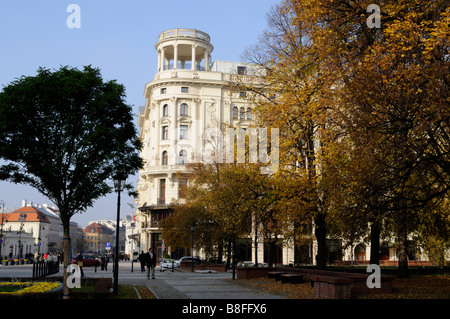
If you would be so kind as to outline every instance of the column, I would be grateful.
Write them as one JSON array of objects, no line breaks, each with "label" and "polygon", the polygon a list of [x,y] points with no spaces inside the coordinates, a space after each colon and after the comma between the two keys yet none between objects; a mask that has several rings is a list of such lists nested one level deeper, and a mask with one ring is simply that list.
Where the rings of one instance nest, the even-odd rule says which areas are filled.
[{"label": "column", "polygon": [[205,49],[204,55],[204,59],[205,71],[209,71],[209,54],[208,50]]},{"label": "column", "polygon": [[174,64],[173,69],[177,69],[178,59],[178,46],[176,43],[174,46]]},{"label": "column", "polygon": [[162,48],[161,51],[161,65],[160,67],[161,71],[164,71],[165,63],[165,48]]},{"label": "column", "polygon": [[192,55],[191,59],[192,63],[191,70],[196,70],[195,63],[196,50],[196,46],[194,45],[192,45]]},{"label": "column", "polygon": [[161,50],[159,50],[158,53],[158,70],[156,71],[160,72],[161,70]]}]

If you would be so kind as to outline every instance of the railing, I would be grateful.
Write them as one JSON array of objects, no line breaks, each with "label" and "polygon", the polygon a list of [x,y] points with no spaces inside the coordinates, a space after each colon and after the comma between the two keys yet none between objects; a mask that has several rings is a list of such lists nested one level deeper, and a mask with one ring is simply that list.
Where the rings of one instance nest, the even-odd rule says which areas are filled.
[{"label": "railing", "polygon": [[195,38],[208,42],[210,42],[210,37],[207,33],[193,29],[173,29],[162,32],[159,36],[159,40],[160,40],[177,37],[186,37]]},{"label": "railing", "polygon": [[33,270],[32,277],[34,278],[43,277],[54,274],[59,272],[59,262],[53,261],[34,261],[33,264]]}]

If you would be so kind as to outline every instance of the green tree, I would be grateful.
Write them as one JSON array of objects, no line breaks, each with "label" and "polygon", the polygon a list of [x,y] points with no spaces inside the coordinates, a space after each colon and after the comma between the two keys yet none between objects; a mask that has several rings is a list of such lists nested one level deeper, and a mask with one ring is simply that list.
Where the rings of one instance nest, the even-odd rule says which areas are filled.
[{"label": "green tree", "polygon": [[[69,246],[70,242],[69,225],[71,217],[86,210],[97,199],[112,191],[109,181],[117,174],[127,176],[136,172],[143,165],[139,153],[141,145],[134,125],[131,107],[125,103],[125,87],[113,81],[103,82],[99,69],[86,66],[81,70],[64,66],[54,72],[40,67],[36,76],[23,76],[5,87],[0,94],[0,156],[6,163],[0,167],[0,179],[32,186],[58,206],[64,231],[64,267],[69,265]],[[69,299],[69,290],[67,286],[67,273],[64,272],[64,296]]]}]

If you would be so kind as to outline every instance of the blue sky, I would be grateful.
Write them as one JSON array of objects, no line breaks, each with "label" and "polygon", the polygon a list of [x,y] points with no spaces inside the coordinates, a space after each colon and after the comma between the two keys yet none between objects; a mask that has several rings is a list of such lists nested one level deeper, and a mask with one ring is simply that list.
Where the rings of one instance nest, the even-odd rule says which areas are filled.
[{"label": "blue sky", "polygon": [[[200,30],[209,34],[214,48],[212,60],[242,61],[242,54],[247,47],[257,42],[258,38],[267,26],[266,15],[280,0],[242,0],[214,1],[194,0],[186,1],[174,0],[170,1],[138,0],[123,1],[109,0],[43,0],[39,1],[27,0],[1,0],[0,5],[0,88],[22,75],[34,75],[40,66],[56,70],[62,65],[77,67],[88,65],[100,68],[104,80],[115,79],[126,86],[127,103],[133,106],[134,112],[137,116],[139,106],[144,105],[145,101],[143,94],[145,84],[152,80],[156,72],[157,56],[154,46],[160,32],[175,28],[191,28]],[[32,188],[0,181],[0,197],[8,207],[19,206],[22,199],[38,203],[52,203]],[[72,219],[84,227],[92,219],[115,219],[117,194],[110,194],[96,201],[93,208],[89,208],[85,213],[75,215]],[[68,28],[66,22],[71,13],[65,11],[70,4],[77,4],[81,10],[81,28]],[[132,198],[124,197],[122,201],[121,217],[135,212],[127,203],[134,204]],[[129,177],[128,181],[136,186],[137,176]]]}]

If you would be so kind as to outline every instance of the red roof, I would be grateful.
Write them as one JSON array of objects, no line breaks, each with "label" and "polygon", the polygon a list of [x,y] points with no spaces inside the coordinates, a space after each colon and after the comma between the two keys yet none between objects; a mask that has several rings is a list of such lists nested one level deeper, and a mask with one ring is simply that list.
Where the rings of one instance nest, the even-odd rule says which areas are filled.
[{"label": "red roof", "polygon": [[90,224],[83,229],[83,232],[88,233],[105,233],[110,234],[114,232],[107,227],[103,225],[94,222]]},{"label": "red roof", "polygon": [[[50,223],[49,219],[45,216],[47,215],[37,208],[32,206],[26,206],[16,210],[13,212],[4,214],[3,219],[4,221],[13,222],[23,221],[26,222],[37,222]],[[1,219],[0,222],[1,224]]]}]

